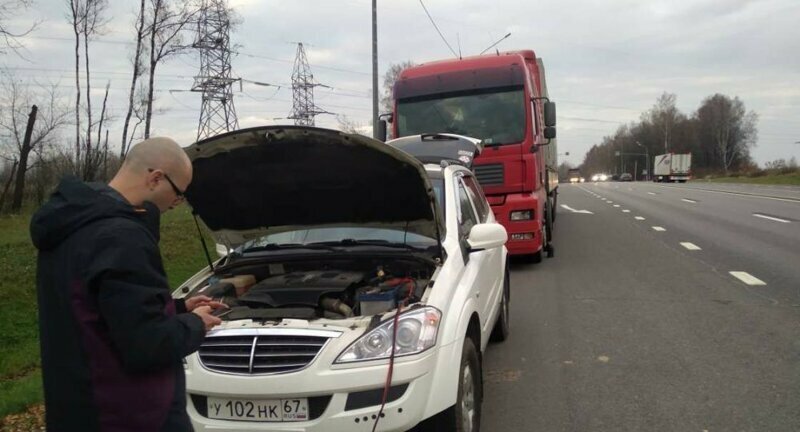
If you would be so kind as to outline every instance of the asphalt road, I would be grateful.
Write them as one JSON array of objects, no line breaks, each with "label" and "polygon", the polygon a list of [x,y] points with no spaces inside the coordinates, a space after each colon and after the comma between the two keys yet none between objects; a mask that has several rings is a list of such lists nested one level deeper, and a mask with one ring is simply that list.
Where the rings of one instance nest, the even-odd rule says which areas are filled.
[{"label": "asphalt road", "polygon": [[[512,268],[512,334],[505,343],[491,344],[484,358],[485,388],[482,427],[483,431],[800,431],[800,203],[793,189],[725,189],[721,192],[706,191],[704,185],[665,186],[646,183],[560,185],[559,212],[555,229],[556,257],[538,265],[516,263]],[[771,196],[765,198],[740,193]]]}]

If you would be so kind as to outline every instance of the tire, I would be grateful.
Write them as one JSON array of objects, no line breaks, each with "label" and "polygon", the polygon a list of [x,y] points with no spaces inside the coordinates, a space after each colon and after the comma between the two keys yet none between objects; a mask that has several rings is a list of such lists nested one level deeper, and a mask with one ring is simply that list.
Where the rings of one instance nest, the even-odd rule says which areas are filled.
[{"label": "tire", "polygon": [[490,341],[495,342],[502,342],[506,340],[510,332],[510,274],[507,268],[506,268],[504,276],[503,291],[501,299],[500,312],[490,337]]},{"label": "tire", "polygon": [[476,347],[471,338],[467,337],[462,348],[462,356],[459,374],[457,398],[456,404],[433,417],[424,421],[417,426],[416,430],[420,432],[480,432],[482,397],[482,376],[480,358]]}]

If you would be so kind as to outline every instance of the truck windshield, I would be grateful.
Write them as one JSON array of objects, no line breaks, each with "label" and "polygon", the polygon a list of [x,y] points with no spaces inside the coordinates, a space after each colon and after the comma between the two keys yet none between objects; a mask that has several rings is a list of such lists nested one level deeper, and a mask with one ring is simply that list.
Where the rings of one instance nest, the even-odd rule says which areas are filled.
[{"label": "truck windshield", "polygon": [[428,133],[453,133],[483,139],[485,145],[497,145],[519,143],[525,138],[525,98],[522,86],[474,90],[464,92],[417,97],[398,101],[398,131],[400,137],[404,136]]}]

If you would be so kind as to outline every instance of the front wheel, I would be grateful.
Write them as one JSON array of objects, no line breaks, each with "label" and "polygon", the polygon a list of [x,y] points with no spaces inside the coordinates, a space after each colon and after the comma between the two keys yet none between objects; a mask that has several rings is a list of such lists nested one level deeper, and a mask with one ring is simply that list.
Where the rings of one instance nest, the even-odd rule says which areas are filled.
[{"label": "front wheel", "polygon": [[467,337],[464,342],[458,382],[457,400],[455,405],[420,424],[416,429],[422,432],[479,432],[481,420],[482,392],[482,376],[480,360],[477,349],[471,338]]}]

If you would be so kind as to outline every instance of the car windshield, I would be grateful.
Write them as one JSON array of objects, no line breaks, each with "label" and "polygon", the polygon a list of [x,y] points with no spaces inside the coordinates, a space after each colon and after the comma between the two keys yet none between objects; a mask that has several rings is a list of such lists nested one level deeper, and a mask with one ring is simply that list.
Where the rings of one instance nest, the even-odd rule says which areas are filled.
[{"label": "car windshield", "polygon": [[448,132],[482,139],[486,145],[496,145],[518,143],[524,139],[525,131],[525,100],[522,87],[506,87],[413,98],[398,101],[398,125],[399,137],[427,133]]},{"label": "car windshield", "polygon": [[[353,225],[349,226],[302,229],[267,235],[247,242],[236,250],[243,253],[247,251],[272,246],[290,245],[294,247],[335,242],[367,242],[379,245],[383,243],[389,245],[407,245],[412,247],[425,248],[438,244],[435,239],[400,229],[392,229]],[[442,178],[432,178],[431,181],[440,209],[444,209],[444,183]]]}]

